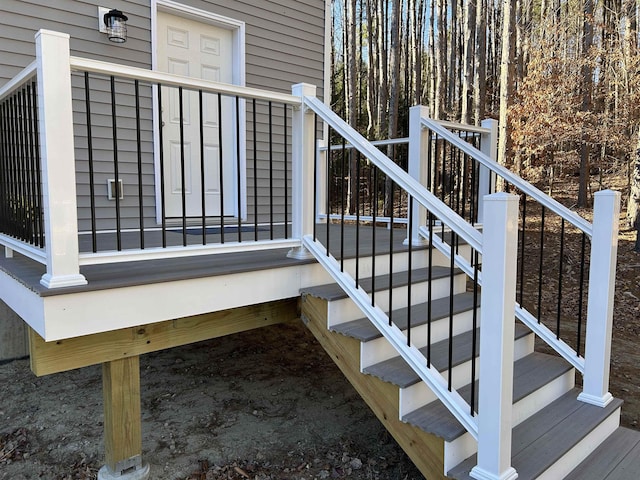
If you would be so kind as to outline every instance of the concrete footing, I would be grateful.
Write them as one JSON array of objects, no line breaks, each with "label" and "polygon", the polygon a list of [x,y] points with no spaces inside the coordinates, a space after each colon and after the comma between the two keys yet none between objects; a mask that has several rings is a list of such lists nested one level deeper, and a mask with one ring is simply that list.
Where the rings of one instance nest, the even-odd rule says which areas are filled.
[{"label": "concrete footing", "polygon": [[11,360],[26,357],[29,353],[27,332],[25,322],[12,310],[4,302],[0,300],[0,361],[7,360]]},{"label": "concrete footing", "polygon": [[98,473],[97,480],[145,480],[149,479],[150,472],[150,468],[148,464],[143,464],[142,466],[131,471],[127,471],[121,474],[116,473],[111,471],[106,465],[101,468]]}]

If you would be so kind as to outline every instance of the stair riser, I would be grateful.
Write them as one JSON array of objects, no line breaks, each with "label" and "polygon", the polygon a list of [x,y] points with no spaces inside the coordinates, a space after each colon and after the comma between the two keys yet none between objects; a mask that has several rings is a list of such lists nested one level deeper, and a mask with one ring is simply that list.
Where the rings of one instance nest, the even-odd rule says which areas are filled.
[{"label": "stair riser", "polygon": [[[409,413],[437,399],[427,386],[422,381],[409,387],[400,389],[400,419]],[[452,371],[452,385],[455,390],[469,383],[471,378],[471,360],[455,366]],[[534,335],[530,334],[515,341],[514,348],[514,361],[524,357],[533,352]],[[476,364],[476,380],[479,372],[478,364]],[[447,375],[443,375],[446,379]]]},{"label": "stair riser", "polygon": [[[398,272],[408,270],[408,252],[397,252],[393,254],[393,261],[392,272]],[[383,254],[381,255],[376,255],[375,266],[375,274],[378,275],[388,274],[390,270],[389,254]],[[359,268],[359,273],[361,277],[368,277],[373,276],[373,263],[371,255],[366,257],[361,257],[358,262]],[[412,253],[412,268],[424,268],[428,266],[428,250],[419,250]],[[344,261],[344,268],[350,275],[355,276],[356,258],[351,258]],[[433,255],[434,265],[448,265],[445,261],[445,257],[439,252],[434,250]]]},{"label": "stair riser", "polygon": [[[521,423],[569,391],[574,387],[575,371],[572,369],[558,377],[549,383],[513,404],[512,419],[512,426],[514,427]],[[473,439],[469,433],[465,434],[452,442],[445,442],[445,466],[447,471],[477,452],[477,444]]]},{"label": "stair riser", "polygon": [[[328,327],[332,327],[336,325],[364,317],[362,312],[348,297],[343,299],[330,301],[328,305],[327,317]],[[432,299],[437,299],[450,295],[450,281],[449,276],[432,281]],[[411,290],[411,300],[412,304],[426,302],[428,293],[427,288],[428,282],[419,282],[412,285]],[[394,309],[405,308],[408,303],[408,286],[393,288],[392,300]],[[375,299],[376,303],[383,311],[389,311],[389,295],[387,290],[376,292]],[[454,279],[454,289],[453,294],[464,293],[466,286],[466,275],[462,274],[457,274]]]},{"label": "stair riser", "polygon": [[[371,341],[362,343],[361,352],[361,369],[394,357],[398,355],[396,350],[391,346],[385,338],[382,337]],[[448,317],[431,322],[431,338],[432,344],[440,341],[448,337],[449,331],[449,318]],[[454,315],[454,336],[463,333],[472,328],[473,316],[472,310]],[[428,325],[420,325],[411,329],[412,344],[419,348],[427,345]],[[404,332],[406,336],[406,330]]]},{"label": "stair riser", "polygon": [[[565,477],[605,440],[619,427],[620,411],[620,407],[611,413],[608,417],[571,449],[553,465],[544,472],[537,478],[540,480],[554,480]],[[631,475],[636,476],[639,472],[629,472]]]}]

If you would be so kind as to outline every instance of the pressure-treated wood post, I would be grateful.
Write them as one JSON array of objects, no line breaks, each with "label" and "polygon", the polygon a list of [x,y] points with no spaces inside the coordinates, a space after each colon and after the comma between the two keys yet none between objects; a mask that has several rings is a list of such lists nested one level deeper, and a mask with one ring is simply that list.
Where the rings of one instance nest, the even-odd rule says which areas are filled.
[{"label": "pressure-treated wood post", "polygon": [[70,65],[69,35],[42,29],[35,34],[36,44],[38,102],[39,138],[42,168],[43,205],[47,262],[47,270],[41,279],[41,284],[48,288],[87,284],[86,280],[79,270],[78,226],[74,145],[72,96]]},{"label": "pressure-treated wood post", "polygon": [[[408,166],[408,173],[422,185],[428,188],[427,169],[424,163],[428,157],[428,131],[422,127],[421,119],[429,117],[429,111],[428,107],[419,105],[410,108],[409,143]],[[405,244],[411,241],[413,245],[423,245],[425,242],[419,234],[419,230],[421,221],[426,221],[426,209],[416,200],[412,198],[412,205],[413,221],[409,223]]]},{"label": "pressure-treated wood post", "polygon": [[[314,209],[314,164],[315,150],[316,146],[314,142],[315,122],[315,114],[304,106],[304,96],[316,97],[316,86],[307,84],[297,84],[292,87],[292,94],[301,98],[302,102],[301,106],[294,108],[292,119],[292,237],[301,241],[305,235],[312,235],[316,213]],[[289,250],[288,257],[301,259],[312,258],[312,254],[301,246]]]},{"label": "pressure-treated wood post", "polygon": [[585,347],[585,367],[583,383],[583,391],[577,398],[581,401],[602,407],[606,406],[613,398],[608,390],[609,384],[613,312],[620,207],[620,193],[608,190],[595,193],[591,250],[587,315],[587,327]]},{"label": "pressure-treated wood post", "polygon": [[140,382],[139,359],[138,355],[103,363],[103,387],[105,447],[106,465],[99,471],[98,480],[104,480],[118,479],[125,480],[142,480],[148,478],[149,466],[142,463],[141,407],[140,400]]},{"label": "pressure-treated wood post", "polygon": [[478,427],[478,464],[470,471],[473,478],[481,480],[513,480],[518,476],[511,464],[512,414],[514,354],[515,302],[517,255],[518,196],[504,193],[497,193],[485,197],[485,217],[482,246],[482,287],[481,300],[482,310],[480,332]]},{"label": "pressure-treated wood post", "polygon": [[[480,165],[478,175],[478,212],[477,223],[483,223],[484,219],[484,197],[492,193],[491,186],[493,184],[495,189],[495,176],[485,165]],[[493,161],[497,161],[498,122],[493,119],[484,119],[481,124],[482,128],[488,129],[490,132],[481,134],[481,151]]]}]

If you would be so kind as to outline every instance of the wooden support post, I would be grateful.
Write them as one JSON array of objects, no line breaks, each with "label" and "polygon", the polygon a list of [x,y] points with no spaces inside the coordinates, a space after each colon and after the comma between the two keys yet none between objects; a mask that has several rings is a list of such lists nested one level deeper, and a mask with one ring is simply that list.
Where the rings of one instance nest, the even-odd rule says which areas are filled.
[{"label": "wooden support post", "polygon": [[142,448],[140,389],[139,355],[103,363],[103,385],[105,442],[106,464],[100,471],[98,476],[99,480],[109,480],[117,478],[124,480],[140,480],[148,478],[149,470],[148,465],[143,465],[141,456]]}]

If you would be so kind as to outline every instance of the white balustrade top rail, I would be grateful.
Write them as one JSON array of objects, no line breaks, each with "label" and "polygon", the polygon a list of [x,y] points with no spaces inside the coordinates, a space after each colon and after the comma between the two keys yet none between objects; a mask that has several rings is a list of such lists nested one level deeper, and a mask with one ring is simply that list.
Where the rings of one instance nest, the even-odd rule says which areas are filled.
[{"label": "white balustrade top rail", "polygon": [[499,164],[467,142],[462,141],[455,135],[445,128],[441,123],[431,119],[422,118],[422,125],[426,127],[448,141],[455,146],[490,170],[506,180],[517,188],[531,197],[545,207],[557,214],[582,231],[590,237],[592,237],[593,231],[592,224],[577,214],[544,193],[503,166]]},{"label": "white balustrade top rail", "polygon": [[37,62],[34,60],[14,77],[6,83],[0,88],[0,101],[10,94],[15,90],[33,78],[36,74],[37,66]]}]

